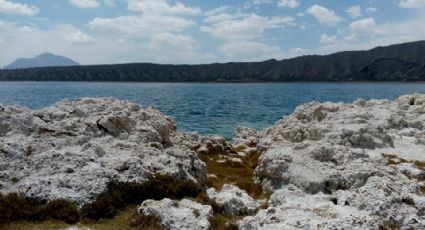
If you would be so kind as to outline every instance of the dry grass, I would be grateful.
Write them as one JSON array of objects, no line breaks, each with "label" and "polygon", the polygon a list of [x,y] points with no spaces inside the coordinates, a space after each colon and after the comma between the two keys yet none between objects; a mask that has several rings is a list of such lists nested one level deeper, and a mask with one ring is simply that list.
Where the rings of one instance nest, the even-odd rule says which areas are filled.
[{"label": "dry grass", "polygon": [[[252,197],[256,199],[269,199],[270,194],[264,192],[261,185],[255,182],[254,178],[255,176],[254,170],[257,165],[260,154],[259,152],[254,152],[244,157],[239,157],[234,150],[229,152],[220,152],[204,154],[200,152],[198,155],[200,159],[206,163],[208,174],[212,174],[217,177],[208,177],[208,186],[216,189],[221,190],[224,184],[233,184],[247,192]],[[237,221],[245,217],[246,215],[229,216],[222,214],[224,210],[213,201],[208,198],[205,193],[200,193],[197,198],[197,202],[210,205],[213,207],[214,215],[210,220],[212,230],[229,230],[238,229]],[[231,158],[236,158],[241,159],[242,162],[237,162],[229,160],[222,162],[224,156]],[[259,208],[268,207],[265,205]]]},{"label": "dry grass", "polygon": [[[205,190],[199,185],[189,181],[180,180],[172,177],[155,175],[147,182],[142,184],[134,183],[114,183],[109,185],[108,191],[100,195],[96,201],[76,211],[78,218],[69,220],[66,219],[64,213],[75,210],[66,205],[51,205],[41,204],[48,207],[49,213],[56,213],[52,215],[42,215],[34,219],[32,214],[29,218],[22,218],[22,214],[16,215],[8,211],[8,207],[15,207],[11,210],[15,212],[22,207],[30,208],[33,203],[22,203],[22,199],[9,199],[9,203],[3,203],[3,210],[0,209],[0,216],[5,213],[6,217],[10,218],[0,229],[38,229],[42,230],[66,228],[73,226],[83,228],[108,230],[153,229],[164,229],[159,220],[149,216],[138,215],[135,207],[147,199],[161,199],[166,197],[177,199],[185,197],[197,197],[199,202],[212,205],[214,210],[215,214],[210,220],[213,230],[218,229],[228,230],[237,228],[236,222],[245,216],[224,216],[220,207],[206,197]],[[208,178],[208,186],[220,190],[226,183],[235,185],[247,191],[253,198],[260,199],[268,198],[269,194],[264,193],[260,184],[254,182],[254,170],[258,163],[260,152],[254,152],[242,158],[238,157],[235,152],[225,153],[220,153],[210,154],[199,154],[199,158],[207,164],[208,173],[216,175],[216,178]],[[220,155],[226,155],[230,157],[240,158],[242,162],[227,161],[223,163],[216,162],[221,159]],[[74,223],[80,220],[78,224],[70,225],[63,222]],[[1,200],[5,197],[0,195]],[[24,201],[29,198],[23,197]]]},{"label": "dry grass", "polygon": [[226,153],[218,152],[220,153],[198,154],[199,158],[206,163],[208,173],[216,175],[216,177],[208,177],[208,186],[215,188],[220,191],[224,184],[233,184],[244,190],[248,192],[248,194],[255,198],[263,198],[266,196],[263,192],[262,186],[254,181],[254,170],[258,163],[258,159],[261,153],[256,152],[252,153],[245,157],[241,158],[242,162],[236,162],[228,160],[223,163],[217,162],[221,159],[220,155],[225,155],[234,157],[238,158],[235,153]]},{"label": "dry grass", "polygon": [[83,216],[91,219],[98,220],[104,218],[112,218],[122,209],[130,205],[143,203],[142,202],[147,199],[152,199],[159,200],[165,198],[180,199],[184,197],[197,197],[199,193],[203,193],[203,189],[200,185],[193,182],[163,175],[155,175],[146,182],[141,184],[132,182],[112,184],[109,185],[107,191],[99,196],[96,201],[83,207],[82,212]]},{"label": "dry grass", "polygon": [[0,224],[7,224],[14,221],[35,221],[58,220],[70,224],[77,223],[80,218],[80,213],[76,206],[72,202],[62,199],[48,202],[35,198],[29,198],[24,195],[16,193],[5,195],[0,195]]},{"label": "dry grass", "polygon": [[[108,186],[108,190],[99,196],[96,201],[83,207],[80,211],[71,202],[64,200],[53,201],[48,203],[34,198],[29,198],[19,194],[12,194],[4,196],[0,194],[0,224],[3,224],[0,229],[56,229],[68,226],[64,223],[73,224],[79,222],[78,226],[96,229],[149,229],[151,225],[155,227],[151,229],[158,229],[153,218],[135,215],[136,211],[135,205],[140,205],[145,199],[154,199],[159,200],[166,197],[170,198],[179,199],[186,197],[196,197],[201,193],[205,192],[201,186],[191,181],[183,180],[169,176],[159,175],[155,175],[144,183],[113,183]],[[131,227],[132,220],[136,222]]]},{"label": "dry grass", "polygon": [[220,214],[215,214],[214,216],[209,219],[209,221],[211,225],[211,230],[235,230],[239,229],[237,223],[237,221],[243,218],[243,216],[228,216]]},{"label": "dry grass", "polygon": [[83,220],[79,223],[75,225],[69,225],[64,223],[60,221],[54,221],[32,222],[22,221],[14,222],[11,224],[0,226],[0,229],[15,230],[48,230],[68,228],[73,226],[78,227],[83,229],[87,228],[95,230],[133,230],[138,229],[137,222],[136,223],[137,215],[136,206],[130,206],[121,212],[112,219],[103,219],[96,221],[88,219]]}]

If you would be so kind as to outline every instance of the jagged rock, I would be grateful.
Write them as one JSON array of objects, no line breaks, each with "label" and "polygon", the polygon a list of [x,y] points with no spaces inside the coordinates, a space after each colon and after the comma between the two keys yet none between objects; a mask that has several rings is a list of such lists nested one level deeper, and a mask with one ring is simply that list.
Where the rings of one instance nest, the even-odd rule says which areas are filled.
[{"label": "jagged rock", "polygon": [[70,199],[81,205],[87,204],[95,199],[100,193],[104,192],[109,182],[144,182],[153,174],[165,174],[177,178],[190,180],[203,184],[206,180],[206,164],[199,160],[196,153],[181,143],[172,141],[172,136],[176,135],[175,126],[172,119],[151,108],[145,109],[131,102],[107,98],[99,99],[84,98],[75,101],[65,100],[47,108],[35,111],[20,107],[6,106],[0,113],[0,171],[6,176],[0,177],[0,192],[4,193],[15,192],[22,192],[31,197],[36,197],[47,200],[62,198]]},{"label": "jagged rock", "polygon": [[[425,161],[425,149],[422,142],[425,124],[425,95],[414,94],[400,97],[394,101],[384,100],[357,101],[352,104],[314,102],[299,106],[294,113],[284,118],[272,127],[257,133],[258,145],[262,152],[255,173],[265,188],[273,192],[268,209],[259,211],[256,215],[246,218],[240,222],[241,229],[289,229],[293,228],[316,229],[376,229],[380,226],[383,228],[412,229],[422,229],[425,225],[423,198],[419,188],[424,179],[424,172],[412,163],[402,163],[416,160]],[[392,159],[392,165],[388,164],[387,155],[393,155],[407,160]]]},{"label": "jagged rock", "polygon": [[[282,189],[275,191],[269,201],[269,207],[260,211],[254,216],[247,217],[239,221],[240,229],[244,230],[261,229],[372,229],[375,223],[374,219],[369,217],[367,212],[348,206],[334,204],[329,196],[322,193],[314,194],[316,195],[307,194],[294,186],[290,185]],[[337,225],[332,222],[342,220]]]},{"label": "jagged rock", "polygon": [[223,209],[223,213],[227,215],[236,215],[249,214],[253,214],[259,206],[258,202],[257,202],[244,191],[233,185],[225,184],[221,191],[217,192],[216,189],[212,188],[208,189],[207,192],[209,199],[216,203],[220,207]]},{"label": "jagged rock", "polygon": [[198,152],[202,152],[207,154],[210,153],[225,153],[228,148],[227,144],[224,138],[220,136],[212,135],[207,135],[209,136],[201,137],[200,140],[200,147],[198,150]]},{"label": "jagged rock", "polygon": [[213,211],[212,207],[208,205],[204,205],[185,199],[179,201],[171,200],[166,198],[159,201],[151,200],[145,200],[139,208],[138,212],[148,216],[152,216],[156,217],[160,219],[162,225],[171,230],[194,230],[192,229],[206,230],[210,229],[210,225],[209,220],[213,215]]}]

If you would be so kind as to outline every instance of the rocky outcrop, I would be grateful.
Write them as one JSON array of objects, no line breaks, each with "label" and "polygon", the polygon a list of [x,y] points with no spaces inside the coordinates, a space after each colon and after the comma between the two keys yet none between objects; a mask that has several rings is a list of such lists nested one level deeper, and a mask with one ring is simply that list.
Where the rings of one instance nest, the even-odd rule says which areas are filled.
[{"label": "rocky outcrop", "polygon": [[193,229],[206,230],[210,229],[210,225],[209,220],[213,215],[213,211],[212,207],[208,205],[204,205],[185,199],[179,201],[171,200],[166,198],[159,201],[149,200],[144,201],[138,210],[139,213],[144,215],[156,217],[166,229],[175,230],[191,230]]},{"label": "rocky outcrop", "polygon": [[[313,102],[300,106],[290,115],[277,122],[273,127],[260,131],[239,127],[231,146],[222,138],[214,135],[203,137],[195,133],[176,133],[173,120],[152,109],[144,109],[133,103],[111,99],[82,99],[74,101],[65,100],[45,109],[34,111],[25,108],[0,106],[0,193],[23,192],[28,196],[51,200],[62,198],[70,199],[81,205],[89,203],[105,190],[110,182],[144,182],[154,174],[161,174],[214,187],[207,190],[202,204],[185,199],[179,201],[166,198],[158,201],[145,200],[139,209],[140,214],[153,217],[160,221],[161,226],[172,229],[209,229],[214,224],[232,219],[232,215],[248,215],[237,222],[241,229],[425,229],[425,198],[422,193],[425,189],[425,95],[407,95],[394,100],[358,100],[351,104]],[[266,197],[264,189],[272,195],[265,206],[253,199]],[[199,158],[208,163],[209,174],[208,183],[206,165]],[[213,216],[212,206],[218,212]]]},{"label": "rocky outcrop", "polygon": [[17,192],[22,192],[28,196],[49,200],[64,198],[72,200],[81,205],[91,202],[100,194],[104,192],[110,182],[143,182],[155,174],[169,175],[176,178],[189,180],[202,184],[206,181],[206,164],[199,160],[196,153],[181,143],[172,141],[176,129],[173,120],[157,111],[149,108],[145,109],[134,103],[107,98],[101,99],[94,99],[86,98],[73,101],[65,100],[45,109],[34,111],[19,107],[1,107],[0,114],[0,192],[4,193]]},{"label": "rocky outcrop", "polygon": [[[419,187],[424,177],[420,162],[425,159],[425,146],[422,142],[422,134],[425,128],[425,95],[406,95],[394,101],[384,100],[357,101],[352,104],[312,102],[298,107],[293,114],[280,120],[272,127],[262,131],[257,136],[258,148],[263,150],[255,171],[257,179],[261,181],[264,187],[273,192],[268,208],[260,211],[255,215],[240,221],[241,229],[289,229],[293,228],[316,229],[375,229],[379,227],[393,229],[424,228],[425,222],[422,205],[424,200]],[[388,156],[396,156],[402,160],[389,162]]]},{"label": "rocky outcrop", "polygon": [[207,194],[210,200],[211,200],[218,206],[223,210],[222,214],[229,215],[236,215],[253,214],[259,206],[259,203],[247,194],[247,192],[233,185],[225,184],[222,189],[218,192],[213,188],[207,189]]}]

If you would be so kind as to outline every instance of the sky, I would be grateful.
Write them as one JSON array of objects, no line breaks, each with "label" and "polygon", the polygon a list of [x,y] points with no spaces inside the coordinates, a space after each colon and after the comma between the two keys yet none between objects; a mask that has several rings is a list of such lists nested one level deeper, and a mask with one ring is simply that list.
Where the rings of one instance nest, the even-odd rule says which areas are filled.
[{"label": "sky", "polygon": [[138,62],[181,64],[190,64],[241,61],[259,61],[273,58],[279,60],[302,55],[317,54],[327,54],[339,51],[368,49],[377,46],[425,39],[425,0],[237,0],[46,0],[0,0],[0,66],[7,65],[19,57],[32,57],[44,52],[49,52],[68,57],[82,64],[104,64]]}]

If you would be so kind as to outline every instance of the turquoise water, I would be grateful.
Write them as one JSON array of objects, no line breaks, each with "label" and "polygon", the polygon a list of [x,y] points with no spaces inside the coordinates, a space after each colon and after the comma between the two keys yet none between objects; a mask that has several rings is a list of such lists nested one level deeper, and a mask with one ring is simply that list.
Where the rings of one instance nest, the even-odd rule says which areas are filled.
[{"label": "turquoise water", "polygon": [[213,83],[108,83],[98,82],[94,83],[82,82],[0,82],[0,104],[17,104],[36,109],[44,107],[64,98],[95,97],[114,97],[122,99],[128,99],[144,106],[153,106],[165,114],[174,116],[179,130],[196,131],[202,134],[219,134],[231,139],[235,126],[240,125],[260,129],[270,126],[283,116],[292,112],[297,105],[314,100],[340,102],[351,102],[358,98],[370,99],[375,98],[386,98],[393,99],[403,94],[418,92],[425,93],[425,83],[278,83],[274,84],[258,83],[233,84],[227,83],[223,84]]}]

